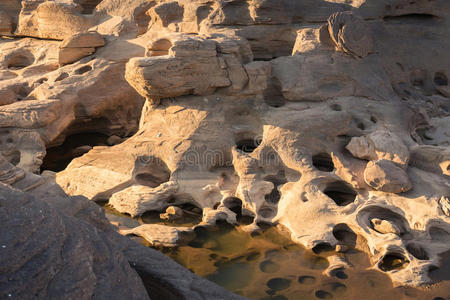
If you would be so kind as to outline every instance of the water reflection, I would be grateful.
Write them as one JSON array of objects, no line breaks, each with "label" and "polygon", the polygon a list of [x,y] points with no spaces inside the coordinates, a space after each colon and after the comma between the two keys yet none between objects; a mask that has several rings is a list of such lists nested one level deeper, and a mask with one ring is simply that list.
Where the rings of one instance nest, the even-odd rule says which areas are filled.
[{"label": "water reflection", "polygon": [[[348,251],[345,255],[346,259],[353,267],[349,269],[336,271],[331,278],[321,273],[329,266],[326,256],[337,253],[330,251],[319,251],[313,252],[293,243],[275,228],[269,228],[259,235],[253,237],[239,229],[226,224],[222,224],[213,230],[201,228],[196,228],[196,238],[187,245],[174,248],[157,248],[161,251],[193,272],[214,282],[233,292],[251,299],[290,299],[294,300],[323,299],[405,300],[414,299],[443,299],[450,300],[450,283],[447,281],[427,290],[422,290],[406,287],[394,288],[388,276],[382,272],[372,269],[368,257],[365,253],[353,250]],[[135,227],[145,222],[165,223],[155,218],[147,218],[133,219],[108,209],[107,216],[112,223],[121,226]],[[144,239],[136,237],[132,238],[148,246]]]}]

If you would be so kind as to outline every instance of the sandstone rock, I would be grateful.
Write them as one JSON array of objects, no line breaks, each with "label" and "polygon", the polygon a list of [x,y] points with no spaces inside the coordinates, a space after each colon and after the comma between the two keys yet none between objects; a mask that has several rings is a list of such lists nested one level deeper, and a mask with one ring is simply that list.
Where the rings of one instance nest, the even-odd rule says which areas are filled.
[{"label": "sandstone rock", "polygon": [[164,220],[173,221],[179,220],[183,218],[183,214],[184,214],[182,209],[178,207],[172,206],[168,206],[170,207],[166,208],[166,212],[164,214],[160,214],[160,218]]},{"label": "sandstone rock", "polygon": [[7,13],[2,10],[0,10],[0,35],[10,35],[12,31],[12,24],[11,19]]},{"label": "sandstone rock", "polygon": [[193,239],[195,235],[190,227],[171,227],[163,225],[153,224],[145,224],[129,230],[121,230],[120,232],[125,235],[133,234],[138,235],[144,238],[151,244],[155,246],[172,247],[186,243]]},{"label": "sandstone rock", "polygon": [[394,233],[392,234],[400,235],[402,232],[400,228],[395,224],[390,222],[387,220],[383,220],[376,218],[375,218],[371,220],[371,223],[373,227],[373,229],[383,234]]},{"label": "sandstone rock", "polygon": [[346,147],[352,154],[354,156],[361,159],[372,160],[388,160],[403,166],[407,166],[409,159],[409,150],[398,136],[391,132],[383,130],[373,132],[369,135],[361,137],[354,137]]},{"label": "sandstone rock", "polygon": [[356,57],[366,57],[372,50],[372,39],[370,31],[363,20],[350,12],[339,12],[331,15],[328,20],[328,30],[333,41],[338,49],[346,53]]},{"label": "sandstone rock", "polygon": [[[249,1],[133,0],[19,1],[7,0],[0,3],[0,9],[10,16],[14,39],[2,39],[0,46],[0,102],[3,110],[0,134],[0,151],[6,162],[2,179],[16,189],[39,195],[54,208],[104,232],[109,231],[107,221],[81,197],[68,198],[50,179],[54,177],[65,193],[108,202],[119,211],[137,216],[149,210],[163,211],[166,207],[190,203],[203,210],[202,226],[216,226],[218,219],[235,225],[244,213],[251,223],[243,229],[253,233],[271,224],[281,224],[295,242],[312,249],[320,241],[331,246],[344,245],[368,252],[374,265],[390,276],[395,285],[421,286],[432,282],[428,266],[442,264],[440,254],[448,250],[448,220],[437,198],[448,195],[449,185],[448,125],[448,23],[449,7],[442,1],[372,1],[265,0]],[[120,247],[127,260],[143,278],[159,278],[151,291],[161,291],[153,298],[226,299],[234,297],[200,279],[170,260],[111,233],[112,244]],[[89,54],[99,43],[81,45],[82,36],[95,30],[109,41],[94,54],[64,66],[58,65],[61,42],[47,39],[65,40],[77,48],[63,47],[64,51]],[[367,175],[395,184],[395,189],[402,190],[410,184],[414,187],[404,194],[374,190],[364,182],[365,159],[379,173]],[[55,152],[69,159],[88,150],[52,177],[37,175]],[[402,234],[376,234],[373,219],[381,219],[378,230]],[[102,141],[88,142],[91,135],[101,135]],[[121,143],[106,142],[113,136],[121,138]],[[109,243],[103,248],[117,251]],[[98,249],[93,237],[91,249]]]},{"label": "sandstone rock", "polygon": [[126,77],[129,83],[143,96],[155,103],[159,103],[159,98],[166,97],[173,97],[190,94],[205,95],[212,93],[217,88],[231,85],[230,79],[228,78],[223,59],[217,56],[216,47],[216,43],[212,40],[193,38],[188,38],[176,41],[170,49],[169,57],[161,56],[146,58],[135,58],[130,60],[127,64]]},{"label": "sandstone rock", "polygon": [[58,55],[58,60],[60,65],[68,64],[77,61],[83,57],[87,56],[95,52],[95,48],[99,47],[104,46],[105,42],[103,37],[97,32],[90,32],[78,33],[62,41]]},{"label": "sandstone rock", "polygon": [[390,161],[386,160],[379,160],[377,161],[372,161],[368,162],[364,172],[364,179],[367,184],[377,190],[390,193],[400,193],[408,191],[412,188],[412,184],[404,170]]},{"label": "sandstone rock", "polygon": [[450,199],[447,197],[441,197],[441,199],[439,201],[440,205],[442,210],[446,216],[450,217]]}]

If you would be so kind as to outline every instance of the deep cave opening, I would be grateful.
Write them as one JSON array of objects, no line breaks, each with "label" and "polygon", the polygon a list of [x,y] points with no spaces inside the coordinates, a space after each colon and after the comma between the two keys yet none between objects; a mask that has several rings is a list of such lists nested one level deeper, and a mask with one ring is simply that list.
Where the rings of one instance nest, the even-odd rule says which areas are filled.
[{"label": "deep cave opening", "polygon": [[107,145],[108,135],[96,132],[85,132],[83,133],[78,133],[67,136],[62,144],[54,147],[47,148],[47,154],[45,157],[41,166],[41,171],[48,170],[55,172],[59,172],[65,169],[69,165],[72,160],[85,154],[95,146]]},{"label": "deep cave opening", "polygon": [[313,155],[312,160],[313,166],[317,169],[321,171],[327,172],[331,172],[334,170],[334,166],[331,155],[328,153],[318,153],[320,154]]},{"label": "deep cave opening", "polygon": [[323,193],[333,200],[338,206],[345,206],[351,203],[353,203],[357,195],[357,193],[346,183],[342,181],[339,181],[328,184]]}]

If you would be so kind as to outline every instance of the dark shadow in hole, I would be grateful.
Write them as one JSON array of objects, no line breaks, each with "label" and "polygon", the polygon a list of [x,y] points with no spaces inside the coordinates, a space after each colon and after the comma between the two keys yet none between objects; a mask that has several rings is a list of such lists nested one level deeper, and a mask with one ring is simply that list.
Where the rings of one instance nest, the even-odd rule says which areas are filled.
[{"label": "dark shadow in hole", "polygon": [[322,242],[324,243],[320,243],[313,247],[312,250],[315,254],[321,254],[319,253],[329,252],[334,250],[334,247],[332,246],[328,243]]},{"label": "dark shadow in hole", "polygon": [[33,54],[29,53],[21,53],[19,54],[14,55],[10,58],[9,58],[6,64],[8,69],[15,70],[23,69],[24,68],[29,66],[33,64],[34,60]]},{"label": "dark shadow in hole", "polygon": [[333,182],[328,184],[323,193],[333,200],[338,206],[345,206],[353,202],[354,202],[355,198],[356,198],[357,194],[348,184],[342,181],[336,181],[338,182]]},{"label": "dark shadow in hole", "polygon": [[240,216],[242,216],[242,202],[239,198],[233,197],[229,197],[223,200],[223,205],[235,213],[237,217]]},{"label": "dark shadow in hole", "polygon": [[313,166],[317,169],[321,171],[327,172],[331,172],[334,170],[334,166],[331,155],[327,153],[318,153],[320,154],[313,155],[312,160]]},{"label": "dark shadow in hole", "polygon": [[381,260],[378,265],[381,270],[385,272],[402,269],[410,262],[402,255],[397,253],[387,253]]},{"label": "dark shadow in hole", "polygon": [[436,72],[434,76],[434,83],[438,86],[444,86],[448,85],[448,79],[446,75],[442,72]]},{"label": "dark shadow in hole", "polygon": [[339,104],[338,104],[334,103],[336,104],[331,104],[330,107],[333,111],[342,111],[342,106]]},{"label": "dark shadow in hole", "polygon": [[264,177],[264,180],[273,183],[274,187],[271,192],[270,194],[266,194],[265,196],[265,200],[269,203],[275,204],[279,202],[281,195],[278,189],[279,186],[286,183],[287,181],[285,174],[283,170],[282,170],[275,175],[268,175]]},{"label": "dark shadow in hole", "polygon": [[154,188],[165,182],[169,181],[171,173],[165,162],[159,158],[154,156],[142,156],[137,158],[135,165],[135,168],[133,172],[133,177],[135,181],[139,184],[147,186]]},{"label": "dark shadow in hole", "polygon": [[82,8],[81,14],[89,15],[93,13],[93,12],[96,7],[102,0],[78,0],[76,1]]},{"label": "dark shadow in hole", "polygon": [[333,236],[341,243],[350,246],[354,248],[356,246],[357,236],[355,232],[346,224],[344,223],[339,223],[341,224],[336,224],[333,229]]},{"label": "dark shadow in hole", "polygon": [[256,139],[243,139],[237,141],[236,144],[237,149],[243,152],[248,153],[252,153],[261,143],[262,142]]},{"label": "dark shadow in hole", "polygon": [[428,254],[422,246],[416,243],[408,243],[406,247],[407,251],[416,258],[420,260],[428,260],[429,258]]},{"label": "dark shadow in hole", "polygon": [[54,81],[56,82],[61,81],[69,77],[68,73],[64,72],[60,74]]},{"label": "dark shadow in hole", "polygon": [[104,134],[93,132],[87,132],[85,133],[80,133],[67,136],[62,144],[58,146],[49,148],[47,149],[47,153],[44,159],[41,167],[41,171],[46,170],[50,170],[55,172],[59,172],[65,169],[74,158],[81,156],[90,150],[92,146],[105,145],[108,138],[108,136]]},{"label": "dark shadow in hole", "polygon": [[432,22],[436,21],[440,18],[434,15],[430,14],[411,13],[413,14],[406,14],[395,16],[386,16],[382,19],[387,22],[398,23],[412,23],[417,24],[417,27],[426,22]]},{"label": "dark shadow in hole", "polygon": [[86,65],[82,67],[81,67],[74,71],[75,74],[80,75],[88,72],[92,70],[92,67],[90,65]]}]

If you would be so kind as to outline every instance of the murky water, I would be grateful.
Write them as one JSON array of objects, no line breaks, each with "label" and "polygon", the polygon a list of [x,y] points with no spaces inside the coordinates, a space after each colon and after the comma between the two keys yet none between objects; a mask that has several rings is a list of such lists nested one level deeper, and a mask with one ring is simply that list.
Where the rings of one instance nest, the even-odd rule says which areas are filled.
[{"label": "murky water", "polygon": [[[253,237],[237,228],[225,225],[215,230],[207,230],[203,229],[196,231],[197,238],[184,247],[158,249],[193,272],[214,282],[233,292],[252,299],[290,299],[294,300],[321,299],[377,299],[384,300],[419,299],[450,300],[450,282],[446,281],[434,287],[423,290],[408,288],[394,288],[388,276],[380,271],[370,269],[370,264],[366,254],[358,251],[350,251],[345,254],[346,258],[354,267],[349,270],[338,271],[332,278],[321,274],[328,266],[328,262],[325,257],[336,253],[328,252],[315,254],[311,251],[293,243],[275,228],[270,228],[260,235]],[[134,219],[115,213],[113,209],[108,209],[107,216],[113,224],[121,226],[136,227],[145,220],[149,223],[161,223],[156,217],[152,218]],[[146,244],[142,239],[135,237],[139,241]]]}]

